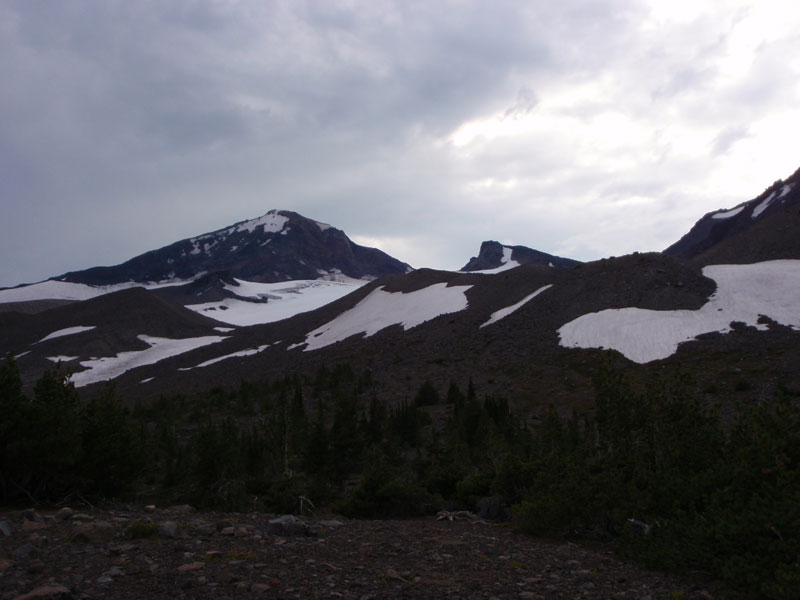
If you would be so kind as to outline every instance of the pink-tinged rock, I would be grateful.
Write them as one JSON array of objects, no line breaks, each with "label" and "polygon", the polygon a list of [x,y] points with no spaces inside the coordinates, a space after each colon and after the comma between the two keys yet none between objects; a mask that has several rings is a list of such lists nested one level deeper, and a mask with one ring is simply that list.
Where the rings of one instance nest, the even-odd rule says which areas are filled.
[{"label": "pink-tinged rock", "polygon": [[55,515],[57,520],[64,521],[71,519],[74,515],[74,511],[69,507],[64,506]]},{"label": "pink-tinged rock", "polygon": [[15,600],[52,599],[50,600],[73,598],[73,596],[67,588],[59,585],[43,585],[23,595],[16,597]]},{"label": "pink-tinged rock", "polygon": [[178,567],[178,571],[181,572],[196,571],[204,568],[204,563],[200,562],[193,562],[191,563],[184,564]]}]

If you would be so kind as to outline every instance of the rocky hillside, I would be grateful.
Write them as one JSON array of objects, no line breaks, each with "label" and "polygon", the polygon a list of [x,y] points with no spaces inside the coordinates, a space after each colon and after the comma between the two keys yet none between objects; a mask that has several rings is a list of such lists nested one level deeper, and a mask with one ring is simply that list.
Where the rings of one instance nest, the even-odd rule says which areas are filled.
[{"label": "rocky hillside", "polygon": [[681,239],[664,250],[665,254],[692,261],[700,265],[729,263],[740,264],[786,258],[796,258],[800,256],[800,240],[796,234],[800,220],[800,168],[786,180],[777,180],[757,197],[729,209],[723,209],[706,214]]}]

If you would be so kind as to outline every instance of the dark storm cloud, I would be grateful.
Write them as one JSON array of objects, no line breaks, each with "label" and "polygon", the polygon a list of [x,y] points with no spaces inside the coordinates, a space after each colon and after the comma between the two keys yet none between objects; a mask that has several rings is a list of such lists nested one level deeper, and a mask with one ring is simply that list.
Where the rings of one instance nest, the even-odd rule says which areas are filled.
[{"label": "dark storm cloud", "polygon": [[[164,1],[18,1],[0,4],[0,198],[4,217],[0,220],[1,286],[38,279],[74,269],[122,261],[138,253],[280,207],[291,209],[378,244],[415,265],[461,266],[486,237],[589,257],[634,249],[648,233],[636,234],[647,218],[671,219],[681,228],[698,212],[685,201],[713,170],[700,160],[717,154],[731,161],[759,138],[757,120],[796,105],[796,92],[782,83],[797,69],[780,61],[797,49],[797,41],[785,36],[762,45],[745,75],[724,79],[719,62],[749,17],[738,8],[662,24],[651,3],[633,0],[499,1]],[[685,128],[704,131],[703,151],[686,156]],[[473,122],[479,134],[462,146],[453,142],[453,134]],[[596,222],[609,223],[607,232],[597,232]]]}]

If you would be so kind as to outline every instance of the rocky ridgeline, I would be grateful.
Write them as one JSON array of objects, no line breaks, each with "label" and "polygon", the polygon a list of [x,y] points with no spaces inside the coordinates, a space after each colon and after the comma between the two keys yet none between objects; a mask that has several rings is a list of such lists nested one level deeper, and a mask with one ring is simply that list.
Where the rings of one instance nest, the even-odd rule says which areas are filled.
[{"label": "rocky ridgeline", "polygon": [[484,599],[589,598],[644,599],[673,598],[723,598],[697,582],[647,571],[618,559],[606,551],[588,550],[571,543],[552,543],[516,534],[506,526],[475,520],[343,521],[249,514],[201,513],[186,505],[160,509],[151,506],[142,509],[126,508],[77,512],[67,508],[43,514],[32,509],[0,515],[0,599],[179,598],[350,598],[358,600],[385,598],[479,598]]}]

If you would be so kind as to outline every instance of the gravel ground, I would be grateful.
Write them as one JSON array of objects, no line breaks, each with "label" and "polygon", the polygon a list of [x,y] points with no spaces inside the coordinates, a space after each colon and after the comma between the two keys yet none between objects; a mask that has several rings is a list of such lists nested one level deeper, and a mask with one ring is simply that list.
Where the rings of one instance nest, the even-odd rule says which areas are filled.
[{"label": "gravel ground", "polygon": [[650,571],[617,558],[607,550],[539,539],[515,533],[509,526],[478,521],[420,520],[376,521],[305,519],[259,514],[201,513],[187,506],[165,508],[98,510],[82,513],[65,508],[48,514],[29,510],[0,514],[0,600],[23,598],[87,598],[141,599],[172,598],[342,598],[360,600],[387,598],[541,599],[581,598],[636,599],[732,598],[715,591],[708,583]]}]

